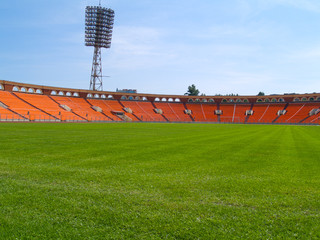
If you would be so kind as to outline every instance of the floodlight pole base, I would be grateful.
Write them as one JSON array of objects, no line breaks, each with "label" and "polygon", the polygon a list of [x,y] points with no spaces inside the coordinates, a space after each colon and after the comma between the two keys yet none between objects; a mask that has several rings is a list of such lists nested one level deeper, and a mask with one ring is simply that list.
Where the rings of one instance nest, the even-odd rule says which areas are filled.
[{"label": "floodlight pole base", "polygon": [[103,91],[102,75],[102,71],[101,52],[101,48],[99,47],[95,47],[94,50],[93,60],[92,67],[90,83],[90,88],[88,89],[95,91]]}]

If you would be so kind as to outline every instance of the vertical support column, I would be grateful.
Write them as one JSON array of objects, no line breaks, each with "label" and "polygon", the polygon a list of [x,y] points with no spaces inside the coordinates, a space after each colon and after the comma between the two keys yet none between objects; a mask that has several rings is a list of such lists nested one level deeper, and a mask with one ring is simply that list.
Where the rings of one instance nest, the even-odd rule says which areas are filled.
[{"label": "vertical support column", "polygon": [[96,46],[95,45],[94,51],[92,69],[90,83],[90,90],[97,91],[102,91],[103,89],[102,76],[102,72],[101,53],[101,48]]}]

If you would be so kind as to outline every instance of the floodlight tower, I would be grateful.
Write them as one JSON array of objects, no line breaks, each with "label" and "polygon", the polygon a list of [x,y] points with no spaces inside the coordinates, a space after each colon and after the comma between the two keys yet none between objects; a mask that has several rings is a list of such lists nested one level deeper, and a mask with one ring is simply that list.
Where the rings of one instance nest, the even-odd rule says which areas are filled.
[{"label": "floodlight tower", "polygon": [[99,3],[99,6],[86,6],[85,31],[85,46],[93,46],[94,48],[93,60],[92,67],[90,83],[90,90],[99,91],[103,91],[102,76],[101,49],[102,48],[111,48],[112,31],[114,22],[114,11],[111,9],[102,7]]}]

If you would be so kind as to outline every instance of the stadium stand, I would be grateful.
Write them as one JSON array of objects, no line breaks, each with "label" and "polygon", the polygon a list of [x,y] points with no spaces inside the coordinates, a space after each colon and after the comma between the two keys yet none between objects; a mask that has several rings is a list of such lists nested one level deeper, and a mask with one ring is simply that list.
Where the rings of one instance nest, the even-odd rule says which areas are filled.
[{"label": "stadium stand", "polygon": [[225,99],[221,96],[214,96],[193,97],[182,95],[165,96],[148,94],[112,92],[95,92],[87,90],[56,88],[0,80],[0,121],[68,121],[72,122],[81,121],[135,121],[158,122],[191,122],[252,123],[297,124],[320,124],[320,94],[315,94],[276,95],[260,97],[254,96],[236,97],[236,99]]},{"label": "stadium stand", "polygon": [[[103,113],[107,115],[111,120],[119,121],[126,119],[126,121],[138,121],[140,120],[133,115],[133,114],[125,112],[124,109],[124,107],[119,101],[115,100],[104,100],[92,99],[88,99],[88,102],[95,106],[99,106],[103,111]],[[124,117],[119,116],[121,115],[122,113]],[[115,114],[118,113],[119,113],[119,115]]]},{"label": "stadium stand", "polygon": [[[192,119],[189,115],[185,113],[186,108],[183,103],[179,103],[171,102],[173,103],[168,103],[170,109],[174,112],[177,117],[179,122],[191,122],[192,120]],[[174,120],[167,116],[166,112],[164,112],[164,116],[165,115],[169,121],[173,121]]]},{"label": "stadium stand", "polygon": [[216,111],[217,109],[218,108],[216,104],[206,103],[208,104],[202,104],[202,106],[205,116],[206,121],[211,122],[218,122],[218,117],[215,113],[215,109]]},{"label": "stadium stand", "polygon": [[[191,104],[189,103],[185,105],[188,107],[186,108],[191,110],[193,119],[196,121],[200,122],[204,122],[208,121],[203,107],[203,104],[199,103],[195,103]],[[208,115],[210,115],[209,112]],[[213,112],[212,115],[214,114]]]},{"label": "stadium stand", "polygon": [[101,108],[103,114],[107,116],[110,120],[114,121],[115,120],[120,120],[122,119],[118,119],[117,116],[113,115],[112,112],[115,109],[111,107],[106,103],[111,101],[103,100],[91,99],[87,99],[89,103],[93,106],[96,106]]},{"label": "stadium stand", "polygon": [[161,116],[163,115],[155,113],[154,109],[155,109],[151,102],[133,101],[121,101],[122,104],[126,107],[130,108],[135,115],[142,121],[158,121],[162,122],[167,120]]},{"label": "stadium stand", "polygon": [[235,104],[234,107],[235,105],[234,113],[234,117],[233,115],[234,120],[233,122],[245,123],[247,115],[246,117],[246,111],[251,109],[251,105],[249,104]]},{"label": "stadium stand", "polygon": [[320,107],[315,104],[309,103],[290,103],[286,109],[286,114],[279,117],[280,118],[276,121],[278,122],[287,123],[299,123],[305,119],[307,115],[308,117],[311,110]]},{"label": "stadium stand", "polygon": [[254,104],[253,109],[252,107],[253,113],[253,115],[249,117],[248,122],[251,123],[271,123],[276,120],[278,116],[277,114],[279,110],[283,110],[286,104],[270,103],[268,104]]},{"label": "stadium stand", "polygon": [[[299,113],[300,117],[304,117],[304,114],[307,114],[308,116],[302,119],[299,123],[305,123],[320,124],[320,104],[309,103],[305,109],[304,108],[304,113]],[[313,115],[310,114],[313,112]]]},{"label": "stadium stand", "polygon": [[220,122],[232,123],[233,122],[240,122],[240,119],[236,118],[236,119],[234,118],[235,114],[236,105],[234,104],[221,104],[220,107],[221,112],[222,110],[222,114],[220,116]]},{"label": "stadium stand", "polygon": [[33,94],[21,93],[15,93],[18,97],[36,108],[41,110],[54,118],[65,121],[82,120],[81,118],[71,112],[67,111],[59,106],[59,104],[53,100],[48,96],[42,95]]},{"label": "stadium stand", "polygon": [[320,118],[319,114],[312,116],[301,122],[303,123],[316,124],[320,125]]},{"label": "stadium stand", "polygon": [[[163,113],[163,117],[164,115],[166,119],[171,122],[176,122],[183,121],[179,116],[180,114],[175,112],[175,110],[170,105],[174,103],[155,102],[154,103],[154,104],[157,109],[161,109]],[[190,118],[188,118],[188,121],[190,121]]]},{"label": "stadium stand", "polygon": [[[130,112],[126,112],[125,115],[129,117],[132,121],[141,121],[139,117],[133,112],[132,111]],[[126,109],[125,105],[122,104],[121,101],[118,101],[118,103],[121,107],[121,110],[124,111],[125,111],[125,107]]]},{"label": "stadium stand", "polygon": [[8,109],[1,106],[0,107],[0,121],[19,121],[27,119],[17,114],[12,111],[11,111]]},{"label": "stadium stand", "polygon": [[8,106],[8,110],[9,109],[17,115],[22,118],[27,119],[34,121],[41,120],[54,120],[55,118],[40,110],[29,104],[23,100],[21,99],[14,93],[4,91],[0,91],[0,101],[7,106]]},{"label": "stadium stand", "polygon": [[101,113],[96,111],[92,109],[91,105],[84,99],[80,98],[65,97],[57,96],[52,96],[52,99],[56,101],[58,104],[68,106],[72,111],[72,113],[85,120],[92,121],[110,121],[110,119]]}]

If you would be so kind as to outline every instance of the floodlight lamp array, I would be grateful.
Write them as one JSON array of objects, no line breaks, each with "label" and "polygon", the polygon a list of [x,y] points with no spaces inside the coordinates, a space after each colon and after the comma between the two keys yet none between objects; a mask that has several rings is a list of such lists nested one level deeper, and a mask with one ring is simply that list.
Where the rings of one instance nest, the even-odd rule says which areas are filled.
[{"label": "floodlight lamp array", "polygon": [[114,22],[114,11],[109,8],[104,8],[100,6],[86,6],[85,35],[85,45],[90,46],[107,48],[111,48],[112,31]]}]

